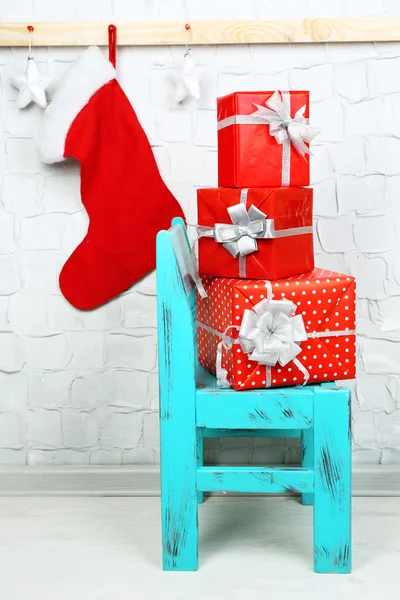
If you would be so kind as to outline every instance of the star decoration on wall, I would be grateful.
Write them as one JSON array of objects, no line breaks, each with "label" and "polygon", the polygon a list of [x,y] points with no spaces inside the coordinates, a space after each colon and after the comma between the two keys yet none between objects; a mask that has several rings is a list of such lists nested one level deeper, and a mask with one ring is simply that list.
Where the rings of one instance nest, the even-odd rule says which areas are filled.
[{"label": "star decoration on wall", "polygon": [[47,105],[47,100],[45,91],[52,81],[52,77],[48,75],[46,76],[42,76],[33,57],[29,56],[27,62],[24,75],[14,76],[10,78],[12,85],[19,90],[17,105],[21,108],[26,108],[32,101],[44,109]]},{"label": "star decoration on wall", "polygon": [[175,74],[174,78],[175,88],[176,86],[175,96],[176,102],[180,103],[187,98],[192,98],[196,100],[200,99],[200,92],[199,77],[197,71],[196,66],[190,51],[186,51],[184,58],[184,64],[181,70]]}]

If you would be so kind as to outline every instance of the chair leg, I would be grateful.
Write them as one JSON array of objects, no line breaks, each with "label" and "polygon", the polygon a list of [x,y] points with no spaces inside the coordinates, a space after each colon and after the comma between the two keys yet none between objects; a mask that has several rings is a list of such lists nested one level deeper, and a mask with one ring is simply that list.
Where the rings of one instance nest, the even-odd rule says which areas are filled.
[{"label": "chair leg", "polygon": [[315,390],[314,407],[314,454],[315,458],[314,469],[315,477],[314,500],[314,571],[320,573],[349,573],[351,569],[351,404],[350,391],[346,389],[331,390],[326,387]]},{"label": "chair leg", "polygon": [[[305,468],[314,469],[314,431],[312,427],[308,429],[302,430],[301,435],[302,457],[302,466]],[[314,493],[303,493],[301,501],[303,505],[313,505],[314,501]]]},{"label": "chair leg", "polygon": [[[197,427],[197,467],[203,466],[204,460],[204,441],[203,430]],[[204,492],[199,492],[198,490],[197,495],[197,500],[198,504],[204,503]]]}]

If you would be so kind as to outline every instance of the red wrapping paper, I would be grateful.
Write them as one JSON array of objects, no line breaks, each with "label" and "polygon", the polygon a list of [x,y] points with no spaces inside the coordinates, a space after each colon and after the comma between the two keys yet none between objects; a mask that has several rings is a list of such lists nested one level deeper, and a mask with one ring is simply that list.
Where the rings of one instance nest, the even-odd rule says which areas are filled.
[{"label": "red wrapping paper", "polygon": [[[313,233],[303,233],[274,239],[265,239],[257,240],[258,250],[245,257],[245,278],[274,280],[312,270],[314,266]],[[247,191],[246,209],[253,205],[267,215],[267,219],[274,219],[275,231],[312,226],[312,212],[313,192],[312,188],[288,188],[266,189],[254,188]],[[212,227],[217,223],[232,223],[227,208],[240,202],[241,190],[222,188],[199,189],[197,193],[199,225]],[[234,258],[222,245],[211,238],[199,238],[199,274],[240,278],[239,258]]]},{"label": "red wrapping paper", "polygon": [[[198,362],[209,371],[216,373],[217,349],[222,337],[211,332],[210,328],[237,340],[238,333],[237,329],[226,329],[230,326],[240,326],[245,309],[250,309],[266,297],[270,285],[274,300],[291,299],[297,306],[296,314],[302,314],[308,339],[299,343],[302,352],[296,357],[309,374],[308,384],[355,378],[355,279],[349,276],[321,269],[316,269],[312,272],[274,282],[235,279],[203,277],[203,283],[209,297],[197,300],[198,340]],[[227,379],[235,390],[244,390],[268,387],[268,380],[271,387],[302,385],[306,380],[303,372],[292,360],[284,368],[278,365],[268,368],[249,359],[238,344],[232,344],[230,348],[222,347],[222,367],[227,370]]]},{"label": "red wrapping paper", "polygon": [[[269,132],[269,125],[259,124],[255,125],[243,124],[234,124],[218,130],[218,185],[222,187],[236,187],[240,188],[263,187],[280,187],[282,183],[282,152],[283,146],[277,143],[275,139]],[[271,91],[258,92],[236,92],[217,99],[217,113],[218,123],[227,118],[236,115],[249,115],[257,110],[255,104],[265,106],[265,102],[275,93]],[[290,156],[290,180],[289,185],[293,187],[310,185],[310,179],[309,154],[303,158],[291,143]],[[309,118],[309,91],[290,91],[290,110],[292,118],[297,110],[306,105],[305,117]]]}]

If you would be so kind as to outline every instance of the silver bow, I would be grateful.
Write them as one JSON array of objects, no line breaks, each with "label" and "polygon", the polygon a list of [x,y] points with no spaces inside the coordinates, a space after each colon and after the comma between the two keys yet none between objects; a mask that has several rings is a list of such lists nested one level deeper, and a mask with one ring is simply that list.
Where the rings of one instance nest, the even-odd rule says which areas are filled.
[{"label": "silver bow", "polygon": [[293,119],[280,94],[277,90],[265,103],[266,107],[254,104],[258,110],[252,113],[250,117],[258,117],[265,120],[270,126],[270,134],[275,137],[278,144],[282,144],[286,140],[290,140],[300,155],[304,158],[306,154],[312,154],[305,142],[310,143],[320,130],[309,126],[309,120],[304,117],[306,105],[302,106],[295,114]]},{"label": "silver bow", "polygon": [[246,256],[258,250],[257,239],[266,239],[273,238],[275,232],[273,219],[266,219],[266,214],[252,205],[248,211],[244,203],[240,203],[227,209],[231,218],[232,224],[227,224],[217,223],[214,225],[213,236],[216,241],[223,244],[223,247],[235,258],[238,256]]},{"label": "silver bow", "polygon": [[239,332],[238,339],[242,349],[246,354],[250,354],[249,359],[263,365],[273,366],[278,363],[282,366],[286,365],[296,357],[301,351],[301,347],[295,342],[307,341],[307,335],[302,316],[298,315],[294,316],[297,306],[289,300],[269,300],[265,299],[258,303],[250,310],[245,310]]}]

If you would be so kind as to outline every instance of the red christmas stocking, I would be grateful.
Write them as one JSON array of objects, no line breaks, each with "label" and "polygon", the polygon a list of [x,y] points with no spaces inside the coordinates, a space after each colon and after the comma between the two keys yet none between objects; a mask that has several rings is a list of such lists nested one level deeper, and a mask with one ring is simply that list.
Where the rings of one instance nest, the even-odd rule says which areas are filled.
[{"label": "red christmas stocking", "polygon": [[87,235],[64,265],[60,275],[60,288],[66,299],[75,307],[84,310],[95,308],[121,293],[155,268],[155,240],[158,230],[169,228],[172,217],[183,216],[181,208],[162,180],[148,140],[129,101],[115,78],[115,69],[96,46],[87,50],[70,69],[55,94],[52,102],[45,111],[39,146],[44,162],[52,163],[74,156],[81,164],[81,197],[90,219]]}]

